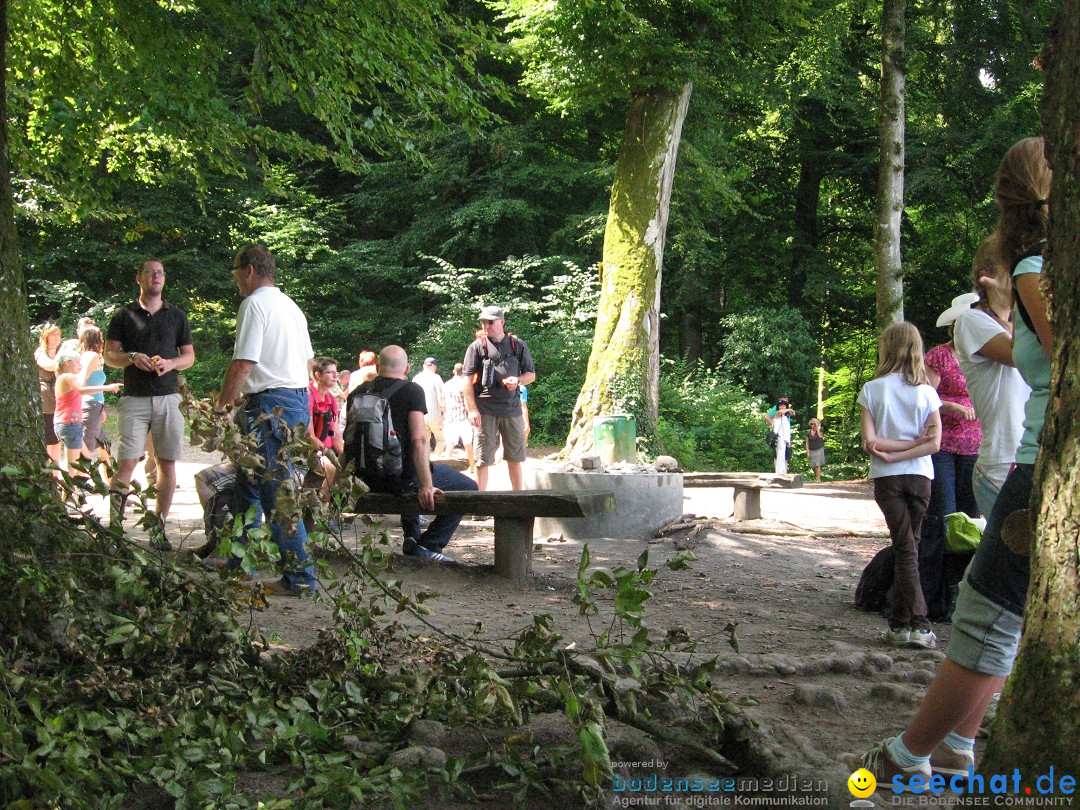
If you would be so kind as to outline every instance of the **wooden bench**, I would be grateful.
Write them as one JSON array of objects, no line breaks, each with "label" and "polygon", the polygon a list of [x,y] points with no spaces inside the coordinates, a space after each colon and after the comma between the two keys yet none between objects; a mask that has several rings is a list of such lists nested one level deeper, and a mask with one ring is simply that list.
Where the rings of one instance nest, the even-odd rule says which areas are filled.
[{"label": "wooden bench", "polygon": [[606,491],[589,492],[546,490],[539,491],[447,492],[437,500],[433,510],[423,509],[415,494],[395,495],[369,492],[358,498],[356,510],[368,514],[401,515],[406,514],[465,515],[494,516],[495,573],[516,582],[524,581],[531,572],[534,521],[535,517],[584,517],[612,511],[615,506],[614,493]]},{"label": "wooden bench", "polygon": [[767,488],[800,488],[804,485],[801,475],[788,475],[763,473],[720,472],[683,473],[683,487],[734,487],[734,517],[739,520],[749,520],[761,518],[760,495],[761,490]]}]

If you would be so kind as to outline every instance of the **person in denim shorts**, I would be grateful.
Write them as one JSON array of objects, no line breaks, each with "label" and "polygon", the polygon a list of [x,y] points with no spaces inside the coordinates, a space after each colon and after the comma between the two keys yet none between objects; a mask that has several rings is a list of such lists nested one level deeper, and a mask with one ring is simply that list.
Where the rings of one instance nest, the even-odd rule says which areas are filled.
[{"label": "person in denim shorts", "polygon": [[841,756],[848,768],[870,770],[879,782],[916,774],[928,779],[934,774],[965,776],[975,768],[974,739],[989,704],[1011,671],[1018,651],[1030,571],[1028,556],[1018,545],[1015,526],[1025,523],[1030,536],[1028,507],[1032,491],[1034,467],[1050,394],[1052,335],[1039,285],[1051,180],[1042,138],[1026,138],[1013,146],[1002,161],[997,176],[996,199],[1001,211],[996,230],[998,263],[1011,269],[1017,301],[1012,359],[1032,391],[1025,407],[1024,430],[1012,472],[1008,475],[995,502],[980,544],[963,580],[953,619],[953,632],[946,658],[912,721],[901,735],[887,739],[861,755],[847,754]]}]

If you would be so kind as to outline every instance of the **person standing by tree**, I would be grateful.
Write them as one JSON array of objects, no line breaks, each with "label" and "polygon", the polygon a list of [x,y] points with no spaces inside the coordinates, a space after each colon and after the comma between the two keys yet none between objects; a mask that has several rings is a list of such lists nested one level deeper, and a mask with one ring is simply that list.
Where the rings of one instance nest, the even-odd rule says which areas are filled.
[{"label": "person standing by tree", "polygon": [[38,376],[44,440],[48,457],[51,461],[59,462],[61,454],[61,442],[55,432],[53,421],[55,410],[56,357],[62,342],[62,334],[59,327],[50,323],[43,328],[39,337],[39,345],[34,355]]},{"label": "person standing by tree", "polygon": [[812,417],[809,421],[809,429],[805,437],[806,451],[810,465],[815,475],[816,482],[820,483],[822,479],[822,471],[825,461],[824,439],[820,420]]},{"label": "person standing by tree", "polygon": [[[292,299],[275,286],[276,263],[271,252],[262,245],[250,245],[237,252],[233,264],[234,279],[244,300],[239,307],[233,360],[226,371],[216,403],[218,408],[242,407],[242,430],[256,435],[263,471],[238,470],[235,488],[233,515],[245,515],[255,506],[255,519],[245,527],[241,542],[246,544],[246,534],[265,518],[271,525],[271,537],[280,550],[282,579],[266,587],[270,593],[300,595],[314,593],[317,586],[307,545],[307,534],[302,520],[295,521],[295,531],[290,531],[277,512],[277,494],[283,482],[295,474],[290,460],[279,458],[278,452],[288,438],[288,429],[305,429],[310,418],[308,383],[314,360],[306,317]],[[236,558],[232,557],[229,564],[236,565]]]},{"label": "person standing by tree", "polygon": [[494,464],[498,437],[501,436],[512,489],[523,490],[522,464],[527,457],[518,386],[531,384],[536,378],[533,360],[526,344],[518,338],[505,331],[505,317],[502,309],[496,306],[487,306],[482,311],[479,319],[485,334],[468,346],[463,364],[465,383],[463,388],[470,422],[478,430],[475,438],[477,474],[477,482],[481,491],[487,488],[489,466]]},{"label": "person standing by tree", "polygon": [[151,527],[151,546],[159,550],[171,550],[172,546],[165,533],[164,524],[170,510],[176,486],[176,461],[183,457],[184,420],[180,411],[179,372],[192,366],[195,356],[191,332],[186,314],[179,308],[162,299],[166,276],[161,260],[152,258],[142,261],[136,276],[140,294],[135,302],[118,310],[110,322],[106,335],[104,358],[106,365],[124,369],[124,392],[118,404],[118,429],[117,472],[111,481],[113,521],[122,520],[123,506],[135,466],[146,450],[147,435],[152,433],[157,462],[157,524]]},{"label": "person standing by tree", "polygon": [[934,388],[927,383],[921,336],[913,323],[901,322],[889,325],[878,340],[878,363],[875,378],[864,386],[858,398],[861,409],[863,449],[871,455],[870,477],[874,482],[874,496],[888,526],[895,557],[892,603],[886,640],[890,645],[935,648],[937,639],[927,618],[927,608],[920,584],[918,562],[918,540],[922,523],[929,503],[934,469],[929,456],[938,451],[941,439],[940,400]]},{"label": "person standing by tree", "polygon": [[899,775],[966,774],[975,767],[974,740],[990,700],[1011,672],[1019,646],[1030,569],[1028,555],[1006,541],[1006,521],[1017,512],[1026,513],[1032,490],[1036,454],[1050,399],[1052,335],[1039,285],[1051,179],[1042,138],[1028,138],[1013,145],[999,166],[995,197],[1001,211],[996,228],[998,262],[1011,270],[1020,318],[1016,318],[1012,358],[1032,391],[1025,407],[1024,431],[1013,468],[999,494],[980,543],[961,583],[947,656],[905,732],[884,741],[863,754],[843,754],[842,759],[850,769],[867,768],[880,781]]},{"label": "person standing by tree", "polygon": [[788,464],[791,454],[792,432],[790,418],[796,416],[796,411],[790,407],[789,396],[780,396],[776,405],[770,408],[762,417],[776,436],[774,463],[774,472],[778,474],[787,474]]}]

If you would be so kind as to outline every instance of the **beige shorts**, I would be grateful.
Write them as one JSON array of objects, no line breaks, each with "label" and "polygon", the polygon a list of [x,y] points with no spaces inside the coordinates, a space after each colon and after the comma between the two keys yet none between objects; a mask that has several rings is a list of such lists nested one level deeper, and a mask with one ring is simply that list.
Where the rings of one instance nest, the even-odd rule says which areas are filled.
[{"label": "beige shorts", "polygon": [[156,457],[165,460],[182,460],[185,422],[179,408],[182,396],[178,393],[161,396],[124,396],[119,399],[117,424],[119,434],[117,459],[140,459],[145,454],[147,434],[152,433]]},{"label": "beige shorts", "polygon": [[511,462],[524,462],[526,458],[526,446],[522,416],[504,417],[481,414],[482,425],[475,433],[474,445],[476,466],[489,466],[496,463],[496,451],[499,434],[502,438],[504,460]]}]

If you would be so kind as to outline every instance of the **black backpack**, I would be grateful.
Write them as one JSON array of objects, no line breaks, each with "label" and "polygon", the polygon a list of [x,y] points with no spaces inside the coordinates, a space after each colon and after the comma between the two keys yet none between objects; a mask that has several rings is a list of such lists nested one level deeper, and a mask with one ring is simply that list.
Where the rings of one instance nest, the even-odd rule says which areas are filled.
[{"label": "black backpack", "polygon": [[869,612],[888,612],[891,600],[889,592],[892,587],[894,578],[895,552],[891,545],[881,549],[864,568],[855,592],[854,605],[861,610]]},{"label": "black backpack", "polygon": [[396,493],[404,490],[402,450],[401,442],[394,428],[389,399],[408,381],[400,379],[381,392],[373,392],[370,381],[358,387],[348,398],[344,440],[345,450],[344,466],[355,460],[355,473],[374,491]]}]

